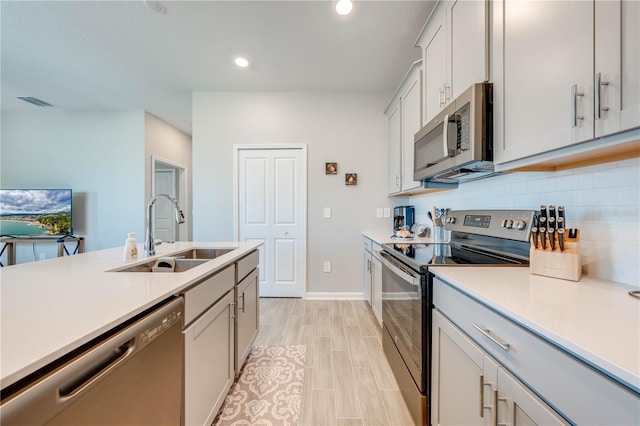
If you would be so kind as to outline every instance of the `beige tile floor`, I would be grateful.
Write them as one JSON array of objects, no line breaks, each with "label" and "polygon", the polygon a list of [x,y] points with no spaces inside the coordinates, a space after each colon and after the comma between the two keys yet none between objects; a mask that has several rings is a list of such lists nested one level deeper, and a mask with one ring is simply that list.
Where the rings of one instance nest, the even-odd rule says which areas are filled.
[{"label": "beige tile floor", "polygon": [[260,302],[260,332],[256,340],[255,345],[307,345],[306,366],[301,417],[301,426],[314,425],[332,426],[351,425],[414,425],[412,421],[397,384],[384,355],[381,343],[381,331],[366,301],[335,301],[292,299],[272,299],[262,298]]}]

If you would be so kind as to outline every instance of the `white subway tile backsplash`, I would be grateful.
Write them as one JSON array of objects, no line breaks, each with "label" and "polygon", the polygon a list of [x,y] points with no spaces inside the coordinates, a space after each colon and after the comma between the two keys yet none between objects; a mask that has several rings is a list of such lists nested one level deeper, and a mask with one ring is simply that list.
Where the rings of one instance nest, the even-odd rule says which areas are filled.
[{"label": "white subway tile backsplash", "polygon": [[582,233],[581,248],[585,274],[640,287],[640,158],[553,172],[522,172],[510,173],[484,180],[460,185],[459,189],[412,197],[409,203],[406,199],[398,200],[403,204],[414,204],[417,215],[425,215],[434,205],[458,209],[497,209],[501,208],[518,209],[539,209],[541,204],[564,205],[566,210],[567,227],[580,228]]}]

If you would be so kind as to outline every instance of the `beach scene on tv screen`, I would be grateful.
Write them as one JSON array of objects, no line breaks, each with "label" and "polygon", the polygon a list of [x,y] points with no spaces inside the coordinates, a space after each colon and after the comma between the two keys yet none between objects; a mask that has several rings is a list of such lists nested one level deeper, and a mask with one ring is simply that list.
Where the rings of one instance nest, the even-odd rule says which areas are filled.
[{"label": "beach scene on tv screen", "polygon": [[0,190],[0,235],[5,236],[36,235],[64,235],[71,234],[71,190]]}]

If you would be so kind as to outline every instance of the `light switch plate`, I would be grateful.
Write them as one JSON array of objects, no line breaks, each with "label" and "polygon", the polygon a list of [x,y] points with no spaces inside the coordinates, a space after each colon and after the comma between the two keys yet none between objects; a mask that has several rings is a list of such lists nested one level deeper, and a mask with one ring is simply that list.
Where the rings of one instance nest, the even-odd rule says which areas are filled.
[{"label": "light switch plate", "polygon": [[378,218],[382,218],[383,216],[383,208],[377,208],[376,211],[376,217]]},{"label": "light switch plate", "polygon": [[323,210],[323,217],[326,218],[331,218],[331,208],[329,207],[325,207]]},{"label": "light switch plate", "polygon": [[389,218],[390,216],[390,208],[388,207],[386,208],[384,208],[384,216],[385,218]]},{"label": "light switch plate", "polygon": [[330,272],[331,272],[331,262],[329,261],[324,261],[323,268],[323,272],[327,273]]}]

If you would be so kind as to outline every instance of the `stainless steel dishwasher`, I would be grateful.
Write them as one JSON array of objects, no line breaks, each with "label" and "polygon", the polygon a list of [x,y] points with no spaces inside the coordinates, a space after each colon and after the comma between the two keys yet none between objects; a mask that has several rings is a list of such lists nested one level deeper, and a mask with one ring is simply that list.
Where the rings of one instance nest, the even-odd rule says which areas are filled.
[{"label": "stainless steel dishwasher", "polygon": [[30,378],[32,382],[23,385],[23,389],[3,389],[0,410],[0,422],[3,426],[21,425],[179,425],[183,423],[183,386],[184,354],[181,330],[183,325],[184,303],[183,298],[174,298],[168,302],[156,307],[119,327],[114,331],[65,360],[60,361]]}]

